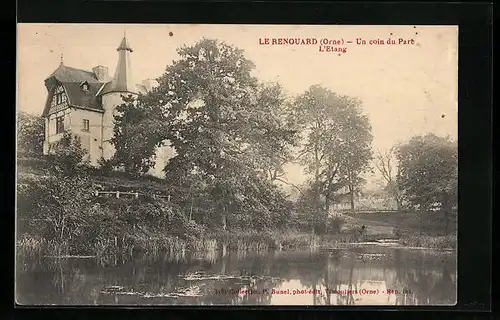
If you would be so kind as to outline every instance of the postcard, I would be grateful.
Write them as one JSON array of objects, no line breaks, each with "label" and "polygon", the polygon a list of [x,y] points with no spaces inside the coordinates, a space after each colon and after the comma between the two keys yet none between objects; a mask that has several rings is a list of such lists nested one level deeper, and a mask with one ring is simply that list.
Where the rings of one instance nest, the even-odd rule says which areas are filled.
[{"label": "postcard", "polygon": [[104,306],[186,305],[405,306],[455,305],[457,298],[458,70],[458,26],[167,24],[42,24],[22,23],[18,25],[17,59],[16,303],[24,306],[65,305]]}]

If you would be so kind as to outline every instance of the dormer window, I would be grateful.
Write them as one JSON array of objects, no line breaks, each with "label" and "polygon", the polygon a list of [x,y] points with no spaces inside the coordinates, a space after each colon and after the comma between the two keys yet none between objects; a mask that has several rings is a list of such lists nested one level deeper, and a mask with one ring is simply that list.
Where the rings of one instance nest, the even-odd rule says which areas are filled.
[{"label": "dormer window", "polygon": [[89,86],[88,82],[82,82],[80,86],[84,92],[88,92],[89,90]]}]

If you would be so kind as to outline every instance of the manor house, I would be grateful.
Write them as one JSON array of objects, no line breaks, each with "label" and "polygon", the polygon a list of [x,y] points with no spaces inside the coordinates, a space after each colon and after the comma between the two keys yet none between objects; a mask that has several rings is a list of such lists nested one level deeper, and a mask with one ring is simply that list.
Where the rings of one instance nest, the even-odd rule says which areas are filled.
[{"label": "manor house", "polygon": [[140,84],[136,83],[132,75],[131,60],[131,55],[133,51],[125,35],[118,48],[118,63],[113,77],[109,76],[107,67],[99,65],[88,71],[74,68],[64,65],[62,58],[59,66],[45,81],[45,85],[48,91],[48,96],[42,116],[45,120],[44,154],[48,154],[53,146],[60,140],[64,132],[70,132],[81,139],[82,147],[88,151],[88,159],[92,165],[97,166],[99,158],[110,159],[116,150],[110,141],[113,136],[114,116],[116,112],[116,107],[122,104],[124,96],[133,96],[150,91],[153,87],[157,85],[156,81],[151,79],[145,80]]}]

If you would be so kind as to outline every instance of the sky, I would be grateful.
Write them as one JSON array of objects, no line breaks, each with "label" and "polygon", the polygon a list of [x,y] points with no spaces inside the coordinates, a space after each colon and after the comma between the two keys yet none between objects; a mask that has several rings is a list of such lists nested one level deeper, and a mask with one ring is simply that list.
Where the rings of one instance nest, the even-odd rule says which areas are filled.
[{"label": "sky", "polygon": [[[297,95],[307,90],[311,85],[320,84],[339,94],[360,98],[363,103],[363,110],[371,120],[374,150],[385,150],[416,135],[431,133],[458,139],[458,26],[395,26],[257,25],[121,24],[18,24],[17,109],[34,114],[41,114],[47,94],[43,81],[59,66],[62,54],[64,65],[89,70],[98,65],[108,66],[110,75],[114,74],[118,56],[116,49],[125,33],[133,49],[132,64],[134,78],[138,84],[144,79],[160,77],[168,65],[178,58],[176,49],[183,45],[192,45],[202,38],[216,38],[244,50],[245,56],[256,64],[254,75],[264,81],[279,81],[290,95]],[[320,52],[320,45],[287,46],[283,45],[259,45],[259,39],[270,38],[297,38],[344,40],[345,53]],[[414,44],[389,45],[369,44],[369,40],[385,40],[389,39],[414,39]],[[287,176],[290,181],[300,183],[305,179],[302,170],[296,166],[289,166]],[[356,45],[357,37],[367,41],[367,45]],[[375,173],[370,182],[378,179]]]}]

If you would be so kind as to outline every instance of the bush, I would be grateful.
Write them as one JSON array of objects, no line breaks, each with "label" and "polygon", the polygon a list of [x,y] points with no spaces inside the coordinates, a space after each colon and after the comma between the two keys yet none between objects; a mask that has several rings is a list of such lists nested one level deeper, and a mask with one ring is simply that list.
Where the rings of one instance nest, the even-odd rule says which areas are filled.
[{"label": "bush", "polygon": [[99,173],[105,176],[108,176],[113,172],[114,168],[114,167],[111,161],[109,160],[105,160],[105,159],[101,157],[97,161],[99,169]]},{"label": "bush", "polygon": [[88,152],[82,148],[80,139],[78,136],[74,136],[70,133],[66,132],[61,139],[52,146],[49,152],[48,160],[52,165],[54,169],[67,175],[72,175],[79,171],[80,168],[85,165],[88,161],[84,161],[84,157]]},{"label": "bush", "polygon": [[333,215],[335,216],[330,217],[328,221],[328,231],[331,233],[339,233],[345,221],[343,217],[338,215]]}]

